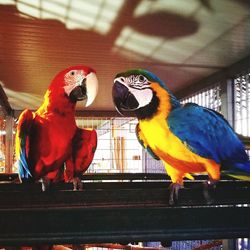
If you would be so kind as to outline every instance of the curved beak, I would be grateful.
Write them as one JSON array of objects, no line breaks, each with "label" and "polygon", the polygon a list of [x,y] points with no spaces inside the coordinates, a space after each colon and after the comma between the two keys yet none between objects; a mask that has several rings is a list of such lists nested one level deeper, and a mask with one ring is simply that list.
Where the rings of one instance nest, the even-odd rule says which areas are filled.
[{"label": "curved beak", "polygon": [[85,106],[87,106],[91,105],[95,98],[97,94],[98,90],[98,81],[95,73],[93,72],[91,72],[76,86],[72,89],[70,89],[70,91],[69,96],[71,100],[75,102],[84,100],[86,101]]},{"label": "curved beak", "polygon": [[86,89],[86,95],[87,99],[86,106],[87,107],[92,104],[97,94],[98,90],[98,80],[95,73],[93,72],[92,72],[88,74],[85,79]]},{"label": "curved beak", "polygon": [[69,95],[70,99],[75,102],[85,100],[87,98],[86,91],[87,93],[86,86],[86,79],[83,79],[83,80],[80,84],[73,88]]},{"label": "curved beak", "polygon": [[134,96],[126,86],[115,79],[115,81],[112,90],[112,94],[113,100],[115,107],[117,110],[121,115],[125,115],[126,111],[132,111],[138,108],[139,104],[135,97]]}]

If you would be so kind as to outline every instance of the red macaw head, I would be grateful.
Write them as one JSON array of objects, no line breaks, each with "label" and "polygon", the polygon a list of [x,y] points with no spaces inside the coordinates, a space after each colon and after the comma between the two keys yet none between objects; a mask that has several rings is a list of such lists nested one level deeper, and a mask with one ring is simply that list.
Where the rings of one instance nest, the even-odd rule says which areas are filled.
[{"label": "red macaw head", "polygon": [[95,70],[89,67],[80,65],[78,66],[73,66],[66,69],[60,72],[55,76],[50,85],[49,90],[54,93],[63,93],[67,97],[73,102],[81,101],[82,100],[86,100],[86,106],[89,106],[94,100],[97,94],[98,88],[98,82]]}]

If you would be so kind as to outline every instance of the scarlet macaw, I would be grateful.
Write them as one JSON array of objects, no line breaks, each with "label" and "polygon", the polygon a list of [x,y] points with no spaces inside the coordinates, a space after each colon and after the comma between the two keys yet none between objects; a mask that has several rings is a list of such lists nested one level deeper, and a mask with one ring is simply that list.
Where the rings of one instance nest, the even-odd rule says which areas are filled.
[{"label": "scarlet macaw", "polygon": [[78,128],[75,121],[75,110],[76,102],[80,100],[86,100],[86,106],[89,106],[93,101],[97,93],[98,83],[96,75],[94,70],[85,66],[75,66],[66,69],[57,74],[52,81],[44,97],[44,101],[40,107],[34,112],[27,109],[22,112],[19,118],[16,134],[16,152],[19,175],[22,182],[30,182],[42,179],[43,187],[44,191],[51,181],[56,182],[62,177],[64,163],[66,163],[65,176],[67,181],[72,180],[74,184],[74,189],[81,188],[79,176],[86,170],[92,161],[97,143],[97,138],[96,131],[92,131]]},{"label": "scarlet macaw", "polygon": [[220,179],[220,172],[223,171],[236,177],[247,179],[250,175],[250,163],[249,158],[242,143],[228,123],[221,114],[208,108],[202,107],[193,103],[189,103],[182,105],[161,80],[151,72],[141,69],[136,69],[118,74],[115,78],[113,88],[113,100],[117,110],[123,115],[126,111],[133,111],[138,120],[136,131],[139,142],[147,149],[154,158],[163,161],[166,170],[172,181],[169,203],[173,204],[178,195],[178,191],[183,185],[183,177],[193,179],[192,173],[207,172],[210,180],[206,183],[211,185]]}]

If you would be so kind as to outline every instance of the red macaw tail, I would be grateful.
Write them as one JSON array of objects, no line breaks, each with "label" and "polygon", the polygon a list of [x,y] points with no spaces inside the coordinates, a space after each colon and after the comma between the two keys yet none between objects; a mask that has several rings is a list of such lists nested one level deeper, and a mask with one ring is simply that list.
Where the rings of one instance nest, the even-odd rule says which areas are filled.
[{"label": "red macaw tail", "polygon": [[16,139],[15,141],[16,145],[16,153],[19,176],[22,180],[24,179],[28,179],[32,178],[32,174],[31,173],[27,162],[27,158],[29,145],[29,133],[33,120],[33,113],[29,110],[25,109],[21,114],[19,118],[18,125],[17,124]]},{"label": "red macaw tail", "polygon": [[67,181],[72,180],[74,176],[75,177],[82,174],[87,170],[93,159],[94,155],[97,145],[97,134],[95,130],[90,130],[80,129],[78,128],[73,139],[72,144],[72,154],[71,156],[66,162],[65,180]]}]

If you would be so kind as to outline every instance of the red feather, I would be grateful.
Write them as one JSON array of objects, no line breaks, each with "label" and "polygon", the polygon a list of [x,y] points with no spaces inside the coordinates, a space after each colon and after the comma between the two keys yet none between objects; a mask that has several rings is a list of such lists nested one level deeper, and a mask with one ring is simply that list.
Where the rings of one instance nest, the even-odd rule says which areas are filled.
[{"label": "red feather", "polygon": [[[67,172],[70,172],[70,176],[66,174],[67,180],[86,171],[93,158],[97,141],[96,132],[79,129],[76,125],[75,118],[75,109],[76,101],[71,100],[65,91],[64,87],[72,83],[80,77],[87,78],[88,74],[96,72],[92,69],[84,66],[71,67],[61,72],[54,78],[45,95],[43,103],[35,113],[25,109],[20,116],[17,128],[16,143],[17,161],[20,169],[22,166],[25,173],[25,167],[27,167],[32,177],[21,173],[21,179],[28,179],[37,180],[45,177],[53,181],[60,180],[64,163],[72,161],[70,167],[67,163]],[[25,157],[21,157],[22,149],[25,149]],[[65,81],[67,75],[71,78],[69,83]],[[74,74],[68,75],[74,70]]]}]

